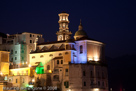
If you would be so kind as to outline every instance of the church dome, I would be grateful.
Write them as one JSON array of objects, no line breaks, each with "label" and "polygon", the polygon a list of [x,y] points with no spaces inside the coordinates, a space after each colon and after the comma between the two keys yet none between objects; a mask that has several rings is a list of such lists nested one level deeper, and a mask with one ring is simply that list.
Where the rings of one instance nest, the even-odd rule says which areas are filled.
[{"label": "church dome", "polygon": [[75,34],[75,36],[87,36],[86,32],[83,30],[78,30]]},{"label": "church dome", "polygon": [[83,27],[81,23],[81,19],[80,21],[80,25],[78,26],[78,30],[75,34],[75,36],[83,36],[84,37],[88,35],[86,33],[83,29]]}]

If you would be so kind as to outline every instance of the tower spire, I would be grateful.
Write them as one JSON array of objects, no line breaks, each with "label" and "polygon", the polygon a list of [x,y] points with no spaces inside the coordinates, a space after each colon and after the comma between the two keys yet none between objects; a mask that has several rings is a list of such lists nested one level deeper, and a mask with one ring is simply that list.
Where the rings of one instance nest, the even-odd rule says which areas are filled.
[{"label": "tower spire", "polygon": [[55,34],[57,34],[57,39],[58,41],[67,40],[71,38],[71,34],[72,34],[69,30],[68,24],[69,26],[69,22],[68,18],[69,14],[65,12],[61,12],[63,13],[58,14],[59,18],[59,22],[58,20],[59,26],[59,31]]},{"label": "tower spire", "polygon": [[83,30],[83,25],[82,27],[81,18],[80,20],[80,25],[78,26],[78,30]]}]

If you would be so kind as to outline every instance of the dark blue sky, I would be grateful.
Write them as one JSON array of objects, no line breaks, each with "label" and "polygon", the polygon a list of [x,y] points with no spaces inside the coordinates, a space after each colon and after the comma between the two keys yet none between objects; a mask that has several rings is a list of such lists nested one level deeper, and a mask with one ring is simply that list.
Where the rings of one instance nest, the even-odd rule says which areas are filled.
[{"label": "dark blue sky", "polygon": [[49,40],[50,41],[56,41],[56,34],[55,34],[58,30],[58,22],[59,16],[58,18],[58,13],[65,11],[70,14],[69,18],[70,22],[69,27],[73,34],[77,31],[80,19],[82,19],[82,22],[84,29],[90,37],[91,38],[104,42],[106,45],[106,55],[112,57],[114,57],[126,54],[136,54],[136,46],[135,48],[136,42],[136,9],[135,2],[130,0],[76,0],[78,1],[72,0],[31,0],[16,0],[18,1],[12,0],[1,0],[0,3],[0,32],[12,34],[16,33],[25,32],[29,32],[40,33],[44,35],[45,41]]}]

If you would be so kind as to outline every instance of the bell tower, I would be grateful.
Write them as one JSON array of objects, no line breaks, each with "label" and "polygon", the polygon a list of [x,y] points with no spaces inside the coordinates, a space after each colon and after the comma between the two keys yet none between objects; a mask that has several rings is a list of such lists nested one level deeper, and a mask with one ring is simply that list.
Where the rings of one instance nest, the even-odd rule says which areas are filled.
[{"label": "bell tower", "polygon": [[68,18],[69,14],[65,12],[61,12],[63,13],[58,14],[59,18],[59,22],[58,20],[59,26],[59,31],[57,31],[56,35],[57,33],[57,41],[61,41],[70,39],[71,38],[71,34],[72,34],[69,30],[68,24],[69,26],[69,22]]}]

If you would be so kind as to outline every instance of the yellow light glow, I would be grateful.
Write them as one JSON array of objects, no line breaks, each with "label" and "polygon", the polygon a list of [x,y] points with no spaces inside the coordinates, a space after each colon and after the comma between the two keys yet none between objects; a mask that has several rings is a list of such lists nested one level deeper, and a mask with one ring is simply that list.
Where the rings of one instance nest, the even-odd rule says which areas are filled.
[{"label": "yellow light glow", "polygon": [[32,79],[32,82],[35,82],[35,79]]},{"label": "yellow light glow", "polygon": [[99,91],[99,89],[97,88],[95,88],[94,91]]},{"label": "yellow light glow", "polygon": [[49,70],[49,74],[50,73],[53,71]]},{"label": "yellow light glow", "polygon": [[30,63],[29,66],[30,67],[31,67]]},{"label": "yellow light glow", "polygon": [[89,60],[90,61],[92,61],[94,59],[90,57]]},{"label": "yellow light glow", "polygon": [[94,61],[99,61],[99,59],[96,55],[94,58]]},{"label": "yellow light glow", "polygon": [[0,72],[0,76],[1,75],[4,73]]}]

